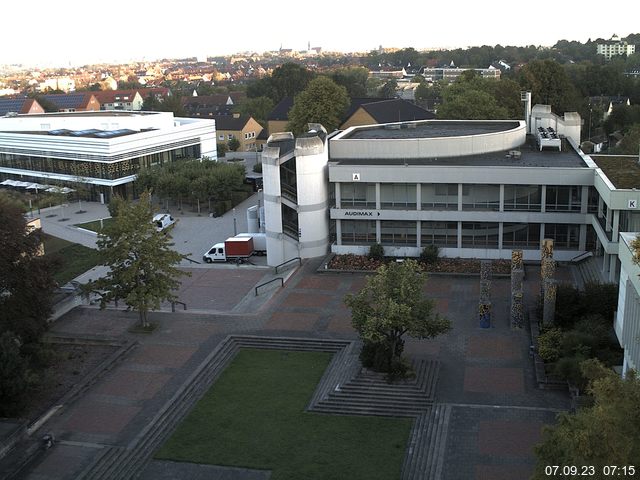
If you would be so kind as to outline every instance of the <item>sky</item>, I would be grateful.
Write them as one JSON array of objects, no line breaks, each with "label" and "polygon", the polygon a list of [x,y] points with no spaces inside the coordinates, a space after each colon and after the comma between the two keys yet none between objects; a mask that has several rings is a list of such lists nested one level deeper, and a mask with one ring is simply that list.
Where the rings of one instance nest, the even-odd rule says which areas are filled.
[{"label": "sky", "polygon": [[[21,64],[31,66],[67,66],[93,63],[220,55],[249,51],[261,52],[280,48],[307,49],[308,42],[327,51],[369,51],[378,47],[451,48],[485,45],[535,45],[550,46],[562,39],[585,42],[590,38],[609,38],[615,33],[622,37],[632,33],[640,33],[640,0],[622,0],[609,4],[592,0],[570,0],[530,2],[506,0],[401,1],[357,2],[326,0],[318,2],[245,0],[237,4],[212,0],[192,0],[188,2],[150,2],[114,0],[99,2],[72,0],[56,3],[33,0],[24,4],[18,1],[4,2],[0,6],[3,27],[0,31],[0,64]],[[615,12],[606,8],[615,5]]]}]

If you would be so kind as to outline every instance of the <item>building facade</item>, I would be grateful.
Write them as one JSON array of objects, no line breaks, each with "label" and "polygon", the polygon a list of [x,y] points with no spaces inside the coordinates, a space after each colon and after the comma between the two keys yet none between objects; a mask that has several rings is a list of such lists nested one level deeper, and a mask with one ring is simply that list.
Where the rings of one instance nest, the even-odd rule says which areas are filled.
[{"label": "building facade", "polygon": [[37,183],[55,183],[72,187],[80,183],[86,186],[91,197],[96,200],[108,201],[114,193],[130,198],[135,194],[134,182],[140,169],[190,158],[200,158],[217,159],[215,121],[174,117],[170,112],[75,112],[70,113],[32,114],[0,118],[0,180],[12,179]]},{"label": "building facade", "polygon": [[602,55],[608,60],[615,56],[625,55],[629,56],[635,53],[635,45],[621,40],[617,35],[613,35],[610,40],[597,44],[597,54]]}]

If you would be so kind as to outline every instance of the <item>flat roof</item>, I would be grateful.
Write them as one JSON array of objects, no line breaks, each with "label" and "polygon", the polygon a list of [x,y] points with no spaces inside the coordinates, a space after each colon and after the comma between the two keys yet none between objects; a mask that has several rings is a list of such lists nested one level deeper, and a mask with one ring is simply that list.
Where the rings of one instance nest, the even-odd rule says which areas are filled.
[{"label": "flat roof", "polygon": [[502,132],[512,130],[520,126],[519,121],[500,121],[438,120],[429,120],[413,123],[409,122],[361,127],[356,128],[342,137],[342,139],[405,139],[428,138],[455,137],[477,135]]},{"label": "flat roof", "polygon": [[466,166],[481,167],[485,166],[506,167],[565,168],[589,168],[583,159],[576,151],[569,147],[566,151],[560,151],[556,149],[539,151],[535,146],[535,141],[528,136],[528,142],[516,150],[521,152],[520,158],[516,158],[510,155],[510,150],[482,154],[453,157],[433,158],[377,159],[341,159],[330,162],[337,165],[369,165],[373,166],[386,165],[406,165],[441,166]]},{"label": "flat roof", "polygon": [[112,117],[127,117],[151,115],[155,115],[163,112],[139,111],[104,110],[98,111],[87,111],[65,112],[52,112],[46,113],[24,114],[18,115],[18,117],[35,118],[43,118],[55,116],[60,117],[84,117],[88,116],[105,117],[103,116]]},{"label": "flat roof", "polygon": [[59,129],[44,131],[0,131],[0,133],[5,133],[25,135],[33,135],[73,137],[77,138],[81,137],[88,138],[99,138],[106,139],[115,138],[123,136],[155,130],[157,129],[144,129],[140,131],[123,128],[121,129],[108,130],[92,129],[79,130]]},{"label": "flat roof", "polygon": [[595,155],[589,155],[617,189],[640,189],[640,165],[638,156]]}]

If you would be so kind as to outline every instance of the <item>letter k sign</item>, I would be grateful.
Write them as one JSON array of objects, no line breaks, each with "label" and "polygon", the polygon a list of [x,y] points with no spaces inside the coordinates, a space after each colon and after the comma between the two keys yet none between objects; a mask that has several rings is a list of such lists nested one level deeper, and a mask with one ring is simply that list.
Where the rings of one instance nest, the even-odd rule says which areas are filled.
[{"label": "letter k sign", "polygon": [[628,200],[628,208],[632,209],[630,208],[636,209],[637,207],[637,200]]}]

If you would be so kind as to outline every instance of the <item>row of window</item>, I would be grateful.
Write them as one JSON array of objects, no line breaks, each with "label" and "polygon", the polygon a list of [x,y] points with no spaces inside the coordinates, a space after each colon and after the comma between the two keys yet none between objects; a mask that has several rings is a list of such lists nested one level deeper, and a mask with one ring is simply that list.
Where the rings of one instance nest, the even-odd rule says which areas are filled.
[{"label": "row of window", "polygon": [[[504,185],[504,211],[542,211],[542,185]],[[459,202],[459,191],[458,184],[420,184],[421,209],[438,210],[458,210]],[[462,184],[462,210],[479,210],[500,211],[500,185]],[[408,210],[417,208],[417,191],[416,184],[380,183],[380,209],[399,209]],[[544,205],[546,211],[559,211],[580,212],[582,200],[582,186],[567,186],[547,185],[546,190],[546,197]],[[376,209],[376,183],[340,183],[340,208],[353,208]],[[598,195],[594,188],[590,186],[588,202],[588,212],[597,212]]]},{"label": "row of window", "polygon": [[[500,233],[499,224],[494,222],[461,222],[461,247],[466,248],[499,248],[499,239]],[[540,247],[540,224],[502,223],[502,248],[529,248],[536,249]],[[420,227],[420,241],[422,246],[433,244],[441,247],[458,248],[458,222],[442,222],[422,221]],[[403,246],[417,246],[417,225],[415,221],[380,221],[380,243],[384,245]],[[346,245],[370,245],[376,242],[376,221],[341,220],[341,244]],[[554,224],[544,224],[544,237],[554,239],[555,247],[561,249],[578,250],[580,225]],[[595,235],[591,229],[587,229],[591,233],[586,242],[595,246]]]}]

